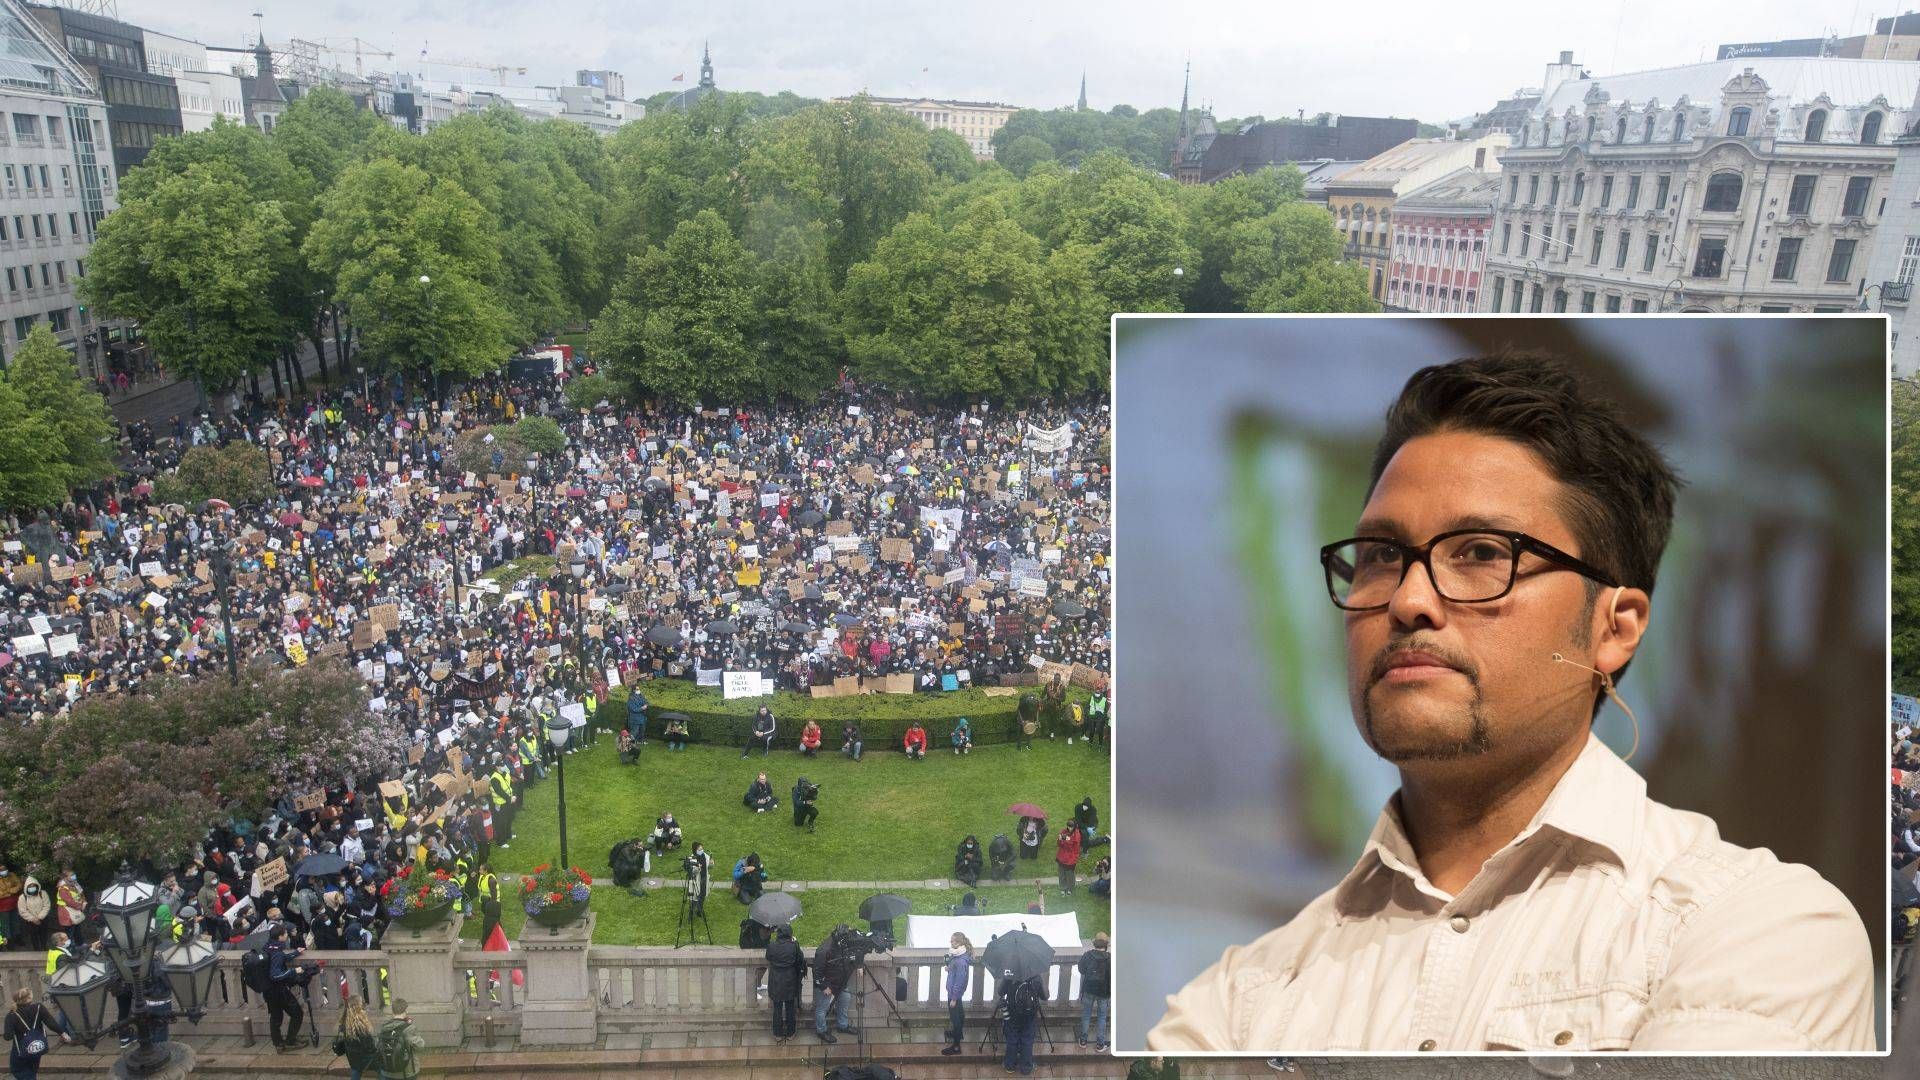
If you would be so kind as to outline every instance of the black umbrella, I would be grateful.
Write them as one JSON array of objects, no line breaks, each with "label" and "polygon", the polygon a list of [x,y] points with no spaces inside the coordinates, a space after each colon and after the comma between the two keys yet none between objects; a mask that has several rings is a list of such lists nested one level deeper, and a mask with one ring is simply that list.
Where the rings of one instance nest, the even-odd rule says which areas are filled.
[{"label": "black umbrella", "polygon": [[730,620],[720,619],[707,623],[705,629],[708,634],[728,635],[736,633],[738,629],[737,625]]},{"label": "black umbrella", "polygon": [[1908,907],[1920,906],[1920,888],[1908,872],[1897,872],[1892,875],[1892,891],[1891,906],[1896,909]]},{"label": "black umbrella", "polygon": [[679,630],[662,625],[656,625],[649,628],[644,635],[647,641],[659,645],[670,647],[680,644],[682,638]]},{"label": "black umbrella", "polygon": [[1016,930],[1000,935],[988,944],[983,953],[983,961],[989,974],[998,979],[1010,978],[1017,981],[1036,976],[1044,976],[1049,972],[1054,954],[1054,948],[1038,935],[1024,930]]},{"label": "black umbrella", "polygon": [[642,482],[643,488],[648,491],[661,490],[670,487],[670,482],[660,477],[650,476]]},{"label": "black umbrella", "polygon": [[781,484],[769,481],[761,483],[760,490],[763,493],[778,493],[784,490]]},{"label": "black umbrella", "polygon": [[814,629],[808,624],[794,620],[788,619],[779,621],[776,626],[777,630],[784,632],[805,633]]},{"label": "black umbrella", "polygon": [[860,625],[861,621],[858,617],[844,613],[834,615],[834,621],[837,626],[843,627]]},{"label": "black umbrella", "polygon": [[911,902],[904,897],[894,894],[876,894],[861,903],[858,913],[861,919],[870,922],[886,921],[908,914],[911,910]]},{"label": "black umbrella", "polygon": [[1052,609],[1054,613],[1063,617],[1075,618],[1087,615],[1087,610],[1084,606],[1073,600],[1063,598],[1055,603]]},{"label": "black umbrella", "polygon": [[294,877],[319,877],[342,872],[346,866],[346,861],[338,854],[318,853],[309,856],[301,861],[295,869]]},{"label": "black umbrella", "polygon": [[811,527],[819,525],[825,518],[821,511],[809,509],[798,514],[795,520],[800,526]]},{"label": "black umbrella", "polygon": [[795,897],[783,892],[769,892],[756,899],[749,908],[749,918],[755,922],[771,928],[789,924],[802,914],[801,903]]},{"label": "black umbrella", "polygon": [[624,594],[630,590],[630,586],[623,582],[613,582],[604,587],[604,591],[611,596],[616,596]]},{"label": "black umbrella", "polygon": [[264,951],[268,942],[272,926],[270,922],[262,922],[258,928],[253,931],[243,939],[239,947],[245,950],[253,950]]},{"label": "black umbrella", "polygon": [[730,538],[736,535],[736,530],[729,526],[723,525],[714,530],[715,535],[724,538]]},{"label": "black umbrella", "polygon": [[804,595],[805,600],[813,600],[815,601],[823,599],[823,592],[815,585],[809,584],[805,586]]}]

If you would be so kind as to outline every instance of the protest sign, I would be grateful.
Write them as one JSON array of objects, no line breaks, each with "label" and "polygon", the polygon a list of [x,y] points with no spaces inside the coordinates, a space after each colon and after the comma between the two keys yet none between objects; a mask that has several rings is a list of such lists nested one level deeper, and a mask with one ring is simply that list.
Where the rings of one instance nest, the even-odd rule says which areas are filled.
[{"label": "protest sign", "polygon": [[761,677],[759,671],[725,671],[723,679],[723,698],[728,699],[761,696]]},{"label": "protest sign", "polygon": [[281,856],[262,864],[257,871],[256,880],[263,891],[277,888],[281,884],[287,881],[290,875],[286,864],[285,857]]},{"label": "protest sign", "polygon": [[294,809],[298,812],[305,812],[319,809],[325,805],[325,790],[315,790],[299,796],[294,800]]}]

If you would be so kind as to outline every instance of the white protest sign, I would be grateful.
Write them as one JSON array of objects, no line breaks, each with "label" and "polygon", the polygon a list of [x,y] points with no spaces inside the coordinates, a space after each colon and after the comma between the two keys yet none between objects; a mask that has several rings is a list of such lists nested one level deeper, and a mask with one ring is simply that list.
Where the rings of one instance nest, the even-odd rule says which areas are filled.
[{"label": "white protest sign", "polygon": [[817,562],[824,562],[831,561],[833,554],[833,548],[829,545],[824,544],[813,547],[812,554],[812,561]]},{"label": "white protest sign", "polygon": [[573,728],[580,728],[586,726],[587,720],[584,704],[579,702],[563,705],[559,711],[560,717],[568,721]]},{"label": "white protest sign", "polygon": [[44,615],[34,615],[29,620],[29,625],[33,632],[43,636],[52,634],[50,618]]},{"label": "white protest sign", "polygon": [[756,559],[760,558],[760,551],[757,544],[750,544],[741,546],[739,553],[742,558],[749,559]]},{"label": "white protest sign", "polygon": [[51,657],[58,658],[69,654],[78,651],[78,641],[77,634],[64,634],[51,637],[48,642]]},{"label": "white protest sign", "polygon": [[759,671],[747,671],[743,672],[725,671],[723,679],[723,697],[727,699],[760,696],[762,680]]},{"label": "white protest sign", "polygon": [[143,577],[153,577],[163,575],[166,569],[160,561],[146,561],[139,564],[139,574]]},{"label": "white protest sign", "polygon": [[1896,693],[1891,695],[1891,718],[1896,722],[1911,726],[1920,723],[1920,699]]},{"label": "white protest sign", "polygon": [[760,497],[760,505],[764,508],[770,508],[777,507],[779,503],[780,497],[778,493],[763,493]]}]

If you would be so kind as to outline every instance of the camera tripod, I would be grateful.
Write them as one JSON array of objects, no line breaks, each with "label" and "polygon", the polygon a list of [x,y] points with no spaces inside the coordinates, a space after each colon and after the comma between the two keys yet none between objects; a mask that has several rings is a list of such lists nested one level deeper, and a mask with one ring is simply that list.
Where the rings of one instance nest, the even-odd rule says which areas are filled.
[{"label": "camera tripod", "polygon": [[[694,924],[696,919],[705,932],[708,946],[714,944],[705,909],[706,897],[704,889],[696,898],[695,893],[700,884],[700,878],[696,878],[694,870],[687,870],[686,886],[681,896],[680,914],[677,921],[674,948],[698,943],[698,930]],[[682,942],[680,937],[682,928],[686,931],[686,942]]]},{"label": "camera tripod", "polygon": [[[840,992],[856,994],[854,1002],[856,1045],[852,1058],[870,1064],[873,1058],[866,1044],[865,998],[869,992],[881,992],[891,1015],[905,1031],[912,1032],[911,1023],[899,1010],[892,994],[882,987],[862,956],[857,963],[867,982],[868,988],[853,990],[850,986]],[[833,1048],[829,1045],[820,1047],[820,1058],[816,1061],[810,1052],[802,1059],[806,1065],[826,1068],[830,1063]],[[827,1016],[830,1023],[837,1008],[829,1005]]]},{"label": "camera tripod", "polygon": [[[998,1021],[1005,1019],[1007,1002],[1004,995],[996,1004],[986,1026],[986,1032],[982,1037],[976,1049],[984,1052],[989,1042],[1000,1043],[999,1035],[1001,1028]],[[1058,1052],[1047,1026],[1047,1017],[1044,1006],[1036,1006],[1034,1024],[1040,1035],[1045,1038],[1050,1053]]]}]

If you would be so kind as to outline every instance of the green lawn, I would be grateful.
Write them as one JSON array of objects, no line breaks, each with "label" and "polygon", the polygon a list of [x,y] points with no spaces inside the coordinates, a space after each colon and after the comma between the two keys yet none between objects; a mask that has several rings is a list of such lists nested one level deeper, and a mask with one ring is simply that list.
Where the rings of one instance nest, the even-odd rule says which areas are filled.
[{"label": "green lawn", "polygon": [[583,358],[587,349],[588,333],[568,333],[556,335],[556,344],[565,344],[571,346],[574,350],[576,359]]},{"label": "green lawn", "polygon": [[[592,905],[596,916],[595,943],[617,945],[672,945],[680,912],[679,881],[638,900],[622,890],[596,888]],[[811,949],[838,921],[864,929],[857,916],[859,906],[872,890],[817,890],[796,894],[804,914],[793,924],[797,940]],[[1022,863],[1022,870],[1040,864],[1046,869],[1047,913],[1077,912],[1081,939],[1089,941],[1096,932],[1111,932],[1109,904],[1086,893],[1084,886],[1071,897],[1061,897],[1051,864]],[[707,911],[714,945],[737,946],[740,921],[747,911],[717,880]],[[1028,876],[1024,885],[983,887],[974,891],[988,913],[1024,911],[1034,892],[1033,878]],[[964,889],[945,890],[906,890],[899,894],[912,901],[917,914],[946,914],[948,905],[958,903]],[[502,877],[503,921],[509,937],[517,937],[525,918],[517,902],[517,881]],[[463,936],[477,941],[483,921],[476,915],[463,923]],[[896,934],[904,934],[904,924],[896,923]]]},{"label": "green lawn", "polygon": [[[696,745],[676,753],[651,740],[637,765],[620,766],[611,734],[602,732],[596,745],[567,757],[570,859],[599,880],[611,879],[607,857],[614,843],[650,832],[656,815],[671,808],[689,840],[701,840],[713,855],[717,895],[734,862],[751,850],[760,854],[773,883],[783,880],[872,881],[941,879],[950,875],[953,849],[965,834],[974,833],[985,847],[996,832],[1012,833],[1018,819],[1004,811],[1014,802],[1031,801],[1046,809],[1055,832],[1083,796],[1093,795],[1103,831],[1112,831],[1106,751],[1044,739],[1026,752],[1010,746],[979,747],[964,757],[940,751],[917,763],[896,752],[870,752],[857,764],[834,752],[808,759],[791,750],[741,760],[736,749]],[[525,788],[511,847],[492,856],[506,893],[512,877],[558,857],[557,782],[551,774]],[[595,890],[603,940],[627,943],[670,941],[677,908],[661,912],[668,898],[656,894],[637,902],[615,888]],[[801,774],[822,785],[820,820],[814,834],[793,827],[788,801],[791,786]],[[764,768],[783,805],[770,813],[750,814],[739,802],[749,783]],[[992,910],[1024,910],[1030,886],[989,890]],[[1051,840],[1038,861],[1020,863],[1020,879],[1055,878]],[[960,894],[915,896],[941,911]],[[832,902],[850,914],[867,892]],[[713,907],[710,916],[737,906],[728,898]],[[799,926],[804,931],[813,919],[811,906]],[[1050,885],[1049,910],[1059,895]],[[805,895],[834,898],[830,890]]]}]

